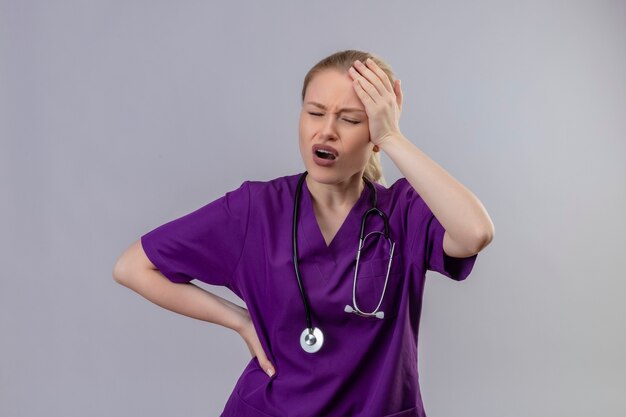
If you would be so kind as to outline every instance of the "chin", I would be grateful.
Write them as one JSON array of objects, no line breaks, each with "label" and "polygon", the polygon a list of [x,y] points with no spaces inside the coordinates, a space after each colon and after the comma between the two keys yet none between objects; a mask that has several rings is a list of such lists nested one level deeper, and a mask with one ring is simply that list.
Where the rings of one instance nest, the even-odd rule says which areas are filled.
[{"label": "chin", "polygon": [[307,176],[319,183],[328,184],[336,184],[341,183],[349,180],[353,176],[358,174],[358,172],[354,173],[348,173],[344,170],[340,170],[336,168],[327,168],[318,166],[312,161],[311,164],[307,169]]},{"label": "chin", "polygon": [[318,167],[314,165],[307,169],[308,174],[307,176],[319,182],[326,183],[331,181],[338,176],[336,171],[335,173],[329,169]]},{"label": "chin", "polygon": [[328,184],[336,183],[341,177],[340,172],[335,168],[328,168],[317,166],[314,162],[310,162],[312,163],[306,169],[308,173],[307,176],[316,181],[316,182]]}]

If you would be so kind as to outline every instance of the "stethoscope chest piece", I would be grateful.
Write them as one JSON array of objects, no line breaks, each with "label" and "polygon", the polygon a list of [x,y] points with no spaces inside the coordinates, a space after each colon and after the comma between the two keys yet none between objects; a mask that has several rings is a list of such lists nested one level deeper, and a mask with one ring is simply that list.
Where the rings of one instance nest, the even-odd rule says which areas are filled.
[{"label": "stethoscope chest piece", "polygon": [[305,328],[300,337],[300,343],[303,350],[309,353],[314,353],[318,351],[322,347],[324,340],[323,334],[319,328],[313,328],[312,333],[309,328]]}]

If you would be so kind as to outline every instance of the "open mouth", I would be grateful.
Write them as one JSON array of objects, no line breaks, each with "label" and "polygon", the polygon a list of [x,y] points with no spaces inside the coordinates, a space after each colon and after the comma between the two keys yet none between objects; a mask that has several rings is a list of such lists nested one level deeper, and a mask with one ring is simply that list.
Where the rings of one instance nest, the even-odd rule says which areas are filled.
[{"label": "open mouth", "polygon": [[319,157],[323,159],[333,160],[335,159],[335,155],[332,153],[331,152],[320,149],[319,149],[315,151],[315,154]]}]

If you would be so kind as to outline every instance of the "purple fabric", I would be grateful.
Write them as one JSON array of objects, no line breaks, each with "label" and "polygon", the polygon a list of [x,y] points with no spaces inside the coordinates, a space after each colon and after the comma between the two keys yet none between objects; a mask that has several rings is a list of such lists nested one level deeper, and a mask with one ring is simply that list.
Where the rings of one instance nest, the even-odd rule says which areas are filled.
[{"label": "purple fabric", "polygon": [[[298,244],[300,273],[310,305],[313,324],[324,331],[324,346],[316,353],[303,352],[298,339],[306,324],[306,317],[294,270],[292,255],[292,213],[296,186],[300,173],[267,181],[246,181],[237,189],[186,215],[157,227],[141,237],[143,248],[156,267],[172,282],[186,282],[195,278],[208,284],[227,286],[245,302],[263,347],[277,373],[271,378],[262,370],[256,357],[251,358],[238,380],[220,417],[356,417],[424,417],[425,413],[419,388],[417,340],[426,269],[431,269],[459,282],[470,274],[477,257],[453,258],[444,254],[442,243],[445,230],[407,180],[403,177],[388,188],[374,183],[378,193],[378,207],[389,216],[391,237],[396,243],[390,275],[381,309],[385,314],[384,320],[344,312],[345,304],[351,304],[355,261],[362,216],[370,206],[370,190],[366,187],[331,243],[327,246],[316,220],[310,194],[305,181],[302,188],[298,232]],[[368,238],[361,256],[357,286],[357,301],[361,310],[370,311],[377,305],[384,284],[389,248],[386,240]],[[365,231],[384,230],[381,217],[369,215]]]}]

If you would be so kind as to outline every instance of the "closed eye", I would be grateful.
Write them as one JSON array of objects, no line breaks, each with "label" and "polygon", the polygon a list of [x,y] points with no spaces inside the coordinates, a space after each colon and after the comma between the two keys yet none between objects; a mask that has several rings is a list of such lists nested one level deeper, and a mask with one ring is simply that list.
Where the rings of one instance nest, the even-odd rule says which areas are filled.
[{"label": "closed eye", "polygon": [[[348,122],[352,124],[358,124],[362,122],[358,121],[347,119],[344,118],[343,120]],[[311,115],[316,116],[322,116],[322,114],[320,113],[307,112]]]}]

